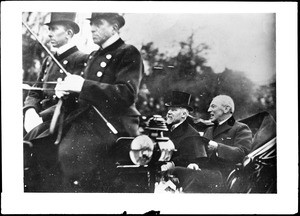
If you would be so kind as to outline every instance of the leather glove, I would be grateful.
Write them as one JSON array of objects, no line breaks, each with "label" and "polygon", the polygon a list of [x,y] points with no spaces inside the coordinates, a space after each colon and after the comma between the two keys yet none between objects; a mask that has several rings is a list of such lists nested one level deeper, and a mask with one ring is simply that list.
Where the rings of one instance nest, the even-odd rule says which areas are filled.
[{"label": "leather glove", "polygon": [[84,82],[84,78],[78,75],[69,75],[65,77],[64,81],[61,82],[61,86],[62,90],[76,92],[80,93]]},{"label": "leather glove", "polygon": [[65,90],[65,86],[63,85],[63,81],[59,80],[58,81],[58,82],[55,88],[55,95],[58,96],[56,97],[60,99],[61,98],[64,96],[69,94],[70,93]]},{"label": "leather glove", "polygon": [[188,165],[187,168],[195,170],[201,170],[197,164],[193,163],[192,163]]},{"label": "leather glove", "polygon": [[208,149],[213,151],[216,150],[217,150],[218,144],[217,142],[210,140],[208,144]]},{"label": "leather glove", "polygon": [[34,108],[32,108],[28,109],[25,113],[24,122],[24,128],[26,131],[27,132],[31,131],[33,128],[42,123],[43,123],[43,121],[42,119],[35,110]]},{"label": "leather glove", "polygon": [[172,162],[167,162],[167,163],[161,166],[161,171],[166,171],[175,167],[175,164]]}]

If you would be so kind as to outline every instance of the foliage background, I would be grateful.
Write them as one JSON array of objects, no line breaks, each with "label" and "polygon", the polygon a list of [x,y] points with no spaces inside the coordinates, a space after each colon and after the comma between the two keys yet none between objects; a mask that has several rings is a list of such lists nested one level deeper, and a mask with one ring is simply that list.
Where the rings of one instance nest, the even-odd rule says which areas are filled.
[{"label": "foliage background", "polygon": [[[170,39],[173,43],[169,50],[164,47],[158,47],[160,40],[152,41],[140,41],[135,44],[140,50],[144,59],[145,71],[140,89],[139,97],[137,102],[137,106],[143,116],[150,116],[154,114],[158,114],[165,115],[166,111],[164,104],[170,100],[172,90],[179,90],[188,92],[193,95],[191,103],[194,108],[192,115],[198,118],[208,118],[207,109],[212,98],[219,94],[228,94],[234,99],[236,106],[236,111],[235,115],[237,119],[241,119],[261,111],[265,110],[269,112],[276,118],[276,85],[275,70],[271,78],[262,84],[252,81],[245,71],[241,71],[226,67],[222,71],[217,71],[209,64],[207,53],[212,52],[216,52],[216,48],[210,45],[207,41],[199,40],[199,36],[196,28],[191,28],[186,37],[177,37],[174,33]],[[32,84],[36,79],[41,66],[41,63],[46,54],[42,48],[34,39],[24,27],[22,36],[23,42],[23,81]],[[34,32],[36,32],[41,40],[49,49],[54,51],[48,43],[48,29],[43,24],[50,20],[50,13],[31,12],[23,13],[23,21],[27,22]],[[92,41],[88,23],[85,18],[89,17],[91,14],[83,13],[77,13],[77,22],[81,28],[80,33],[74,39],[81,50],[88,53],[98,48]],[[128,38],[135,27],[129,22],[125,29],[121,29],[121,36],[127,41],[132,41],[132,37]],[[133,14],[125,15],[125,20],[127,16],[132,19]],[[147,34],[154,30],[149,30],[149,32],[142,32],[139,34]],[[23,100],[26,96],[27,92],[23,91]],[[226,54],[230,55],[230,49]],[[274,25],[273,22],[268,25]],[[263,70],[260,74],[264,74]]]}]

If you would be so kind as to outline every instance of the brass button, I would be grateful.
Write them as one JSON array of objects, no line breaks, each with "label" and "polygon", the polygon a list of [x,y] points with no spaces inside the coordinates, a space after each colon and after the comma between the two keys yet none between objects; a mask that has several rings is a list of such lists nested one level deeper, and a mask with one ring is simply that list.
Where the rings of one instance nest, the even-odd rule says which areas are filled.
[{"label": "brass button", "polygon": [[64,60],[63,63],[65,65],[69,62],[66,60]]},{"label": "brass button", "polygon": [[97,77],[100,77],[104,74],[100,71],[97,72]]},{"label": "brass button", "polygon": [[104,66],[105,68],[107,64],[105,62],[101,62],[100,65],[100,66],[104,68]]},{"label": "brass button", "polygon": [[112,55],[111,54],[107,54],[106,57],[108,60],[112,58]]},{"label": "brass button", "polygon": [[63,70],[61,69],[58,71],[61,73],[63,73]]}]

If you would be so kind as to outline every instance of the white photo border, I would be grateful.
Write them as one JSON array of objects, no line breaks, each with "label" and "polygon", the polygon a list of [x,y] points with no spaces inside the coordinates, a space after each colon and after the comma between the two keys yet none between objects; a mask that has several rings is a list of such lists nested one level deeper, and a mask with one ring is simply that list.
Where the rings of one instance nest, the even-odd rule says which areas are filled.
[{"label": "white photo border", "polygon": [[[35,2],[11,1],[1,2],[1,72],[2,158],[2,191],[1,198],[3,214],[55,214],[59,213],[68,214],[90,214],[94,213],[121,214],[125,211],[129,214],[138,214],[148,212],[152,210],[158,211],[162,214],[288,214],[298,213],[298,123],[298,89],[297,32],[297,3],[287,2],[268,3],[250,2],[216,2],[212,3],[188,2],[124,2],[94,1],[86,2],[74,1],[70,2],[50,1]],[[276,64],[277,112],[278,190],[278,194],[176,194],[172,195],[148,194],[115,194],[83,193],[79,194],[67,193],[23,193],[23,184],[22,104],[21,84],[22,80],[22,37],[21,28],[22,12],[35,11],[62,11],[93,12],[97,8],[106,12],[117,11],[136,13],[276,13]]]}]

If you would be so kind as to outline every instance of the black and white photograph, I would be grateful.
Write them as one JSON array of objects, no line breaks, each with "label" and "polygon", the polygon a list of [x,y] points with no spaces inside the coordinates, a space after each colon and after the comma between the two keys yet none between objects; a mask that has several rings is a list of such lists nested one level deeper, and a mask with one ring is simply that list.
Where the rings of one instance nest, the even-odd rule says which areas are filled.
[{"label": "black and white photograph", "polygon": [[12,2],[1,2],[1,43],[2,177],[2,212],[8,214],[54,214],[58,213],[69,214],[145,214],[221,214],[298,213],[298,150],[297,55],[297,3],[219,2],[112,2],[108,1],[74,2]]}]

